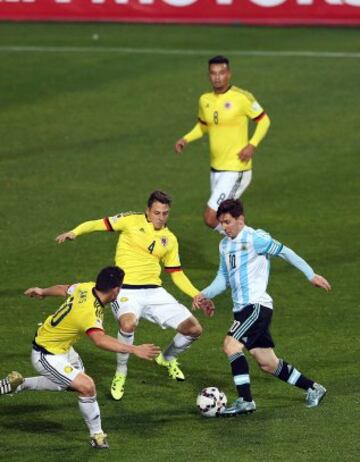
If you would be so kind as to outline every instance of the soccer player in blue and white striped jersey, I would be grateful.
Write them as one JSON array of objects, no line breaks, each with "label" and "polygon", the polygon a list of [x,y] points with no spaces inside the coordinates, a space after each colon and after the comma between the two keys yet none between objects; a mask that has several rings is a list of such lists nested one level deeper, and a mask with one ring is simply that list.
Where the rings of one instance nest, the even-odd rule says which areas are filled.
[{"label": "soccer player in blue and white striped jersey", "polygon": [[305,376],[292,365],[277,357],[274,351],[274,344],[269,330],[273,308],[272,298],[267,292],[271,257],[279,256],[300,270],[313,285],[329,291],[331,287],[326,279],[314,273],[313,269],[300,257],[289,248],[275,240],[267,233],[261,230],[256,230],[246,225],[242,203],[238,200],[229,199],[221,203],[217,212],[217,217],[227,236],[220,242],[220,263],[217,275],[211,284],[194,298],[193,308],[201,308],[201,302],[205,299],[211,299],[230,287],[232,294],[234,321],[225,338],[224,350],[230,362],[234,381],[239,397],[232,406],[228,407],[221,415],[226,416],[252,412],[257,409],[251,393],[248,363],[243,353],[244,346],[258,363],[262,370],[275,376],[281,380],[305,390],[307,407],[315,407],[325,395],[326,389]]}]

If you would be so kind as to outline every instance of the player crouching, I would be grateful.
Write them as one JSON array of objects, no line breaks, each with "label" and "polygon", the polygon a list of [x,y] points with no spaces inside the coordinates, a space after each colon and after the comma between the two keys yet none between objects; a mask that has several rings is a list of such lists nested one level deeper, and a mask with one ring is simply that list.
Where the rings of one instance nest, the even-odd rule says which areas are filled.
[{"label": "player crouching", "polygon": [[82,334],[86,334],[93,343],[99,348],[116,353],[127,353],[134,354],[140,358],[150,360],[160,353],[160,349],[152,344],[136,345],[127,345],[110,336],[105,334],[103,327],[104,306],[116,299],[121,287],[125,272],[117,266],[104,268],[97,276],[96,283],[91,282],[68,285],[58,285],[47,288],[30,288],[25,291],[25,295],[42,299],[47,296],[63,296],[67,299],[54,314],[50,315],[38,329],[33,342],[32,359],[33,367],[39,372],[39,376],[24,379],[21,374],[15,371],[11,372],[8,376],[0,381],[0,394],[5,394],[27,390],[35,391],[77,391],[79,398],[79,405],[80,411],[90,432],[90,443],[93,448],[100,449],[108,449],[107,436],[102,429],[99,407],[96,396],[96,389],[93,379],[85,373],[83,364],[79,355],[72,346]]}]

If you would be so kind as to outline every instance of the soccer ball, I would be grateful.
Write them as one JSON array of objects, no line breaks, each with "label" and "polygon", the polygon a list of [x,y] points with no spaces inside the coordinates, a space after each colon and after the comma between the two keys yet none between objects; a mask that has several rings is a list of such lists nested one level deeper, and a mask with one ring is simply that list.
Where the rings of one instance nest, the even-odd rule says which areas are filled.
[{"label": "soccer ball", "polygon": [[227,398],[224,392],[215,387],[206,387],[198,394],[196,402],[197,407],[202,416],[207,417],[214,417],[218,415],[225,407],[227,403]]}]

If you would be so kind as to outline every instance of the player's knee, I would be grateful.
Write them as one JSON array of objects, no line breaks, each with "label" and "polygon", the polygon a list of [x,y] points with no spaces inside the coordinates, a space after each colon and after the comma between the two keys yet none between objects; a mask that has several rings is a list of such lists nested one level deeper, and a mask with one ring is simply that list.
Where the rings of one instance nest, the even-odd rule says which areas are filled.
[{"label": "player's knee", "polygon": [[82,396],[95,396],[96,394],[96,387],[94,382],[92,378],[87,376],[85,381],[84,379],[78,388],[78,390]]},{"label": "player's knee", "polygon": [[205,211],[204,213],[203,220],[204,218],[204,223],[211,228],[215,228],[217,226],[218,222],[216,215],[216,211],[208,207]]},{"label": "player's knee", "polygon": [[119,325],[121,330],[126,333],[132,333],[135,331],[136,327],[136,321],[132,319],[124,319],[119,321]]},{"label": "player's knee", "polygon": [[182,334],[188,336],[195,337],[193,338],[198,338],[202,335],[203,329],[201,325],[196,318],[193,317],[178,326],[177,331]]},{"label": "player's knee", "polygon": [[236,353],[241,353],[243,348],[241,343],[236,341],[231,337],[226,337],[224,341],[223,348],[224,353],[228,356],[228,357],[233,355]]},{"label": "player's knee", "polygon": [[215,215],[215,217],[209,215],[205,213],[203,218],[206,225],[211,228],[215,228],[217,226],[218,222]]},{"label": "player's knee", "polygon": [[199,338],[202,334],[203,330],[202,325],[201,327],[200,323],[196,323],[198,324],[193,325],[189,330],[188,336],[189,335],[195,338]]}]

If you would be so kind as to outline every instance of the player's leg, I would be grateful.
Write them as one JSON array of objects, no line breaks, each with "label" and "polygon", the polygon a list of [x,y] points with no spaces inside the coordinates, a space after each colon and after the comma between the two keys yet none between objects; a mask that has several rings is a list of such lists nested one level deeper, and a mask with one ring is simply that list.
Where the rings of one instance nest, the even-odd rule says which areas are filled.
[{"label": "player's leg", "polygon": [[[239,397],[232,406],[226,408],[223,414],[225,416],[252,412],[256,410],[256,405],[252,398],[250,383],[249,366],[243,351],[244,345],[248,350],[253,346],[258,346],[258,342],[263,340],[262,336],[263,332],[267,327],[271,320],[272,310],[267,308],[262,309],[261,305],[257,304],[249,304],[241,310],[234,313],[234,320],[225,338],[224,345],[224,350],[230,362],[234,381]],[[270,337],[269,344],[265,343],[265,346],[274,346]]]},{"label": "player's leg", "polygon": [[[118,332],[117,336],[118,340],[128,345],[132,345],[134,341],[134,335],[141,312],[141,306],[137,294],[138,291],[124,289],[120,292],[116,301],[111,305],[114,316],[118,323]],[[129,354],[125,353],[116,353],[116,359],[117,363],[116,367],[116,371],[111,384],[110,391],[112,397],[116,400],[122,399],[125,391],[125,382],[127,377]]]},{"label": "player's leg", "polygon": [[49,375],[43,365],[44,363],[43,357],[50,356],[55,356],[53,355],[47,355],[43,352],[39,351],[33,349],[31,359],[34,367],[41,375],[39,376],[23,378],[21,374],[15,371],[11,372],[6,378],[0,381],[0,394],[12,393],[16,392],[17,393],[24,391],[61,391],[68,388],[70,381],[66,383],[59,383],[54,381],[52,376]]},{"label": "player's leg", "polygon": [[326,393],[326,389],[321,385],[316,383],[302,374],[301,372],[292,365],[283,360],[278,358],[272,348],[254,348],[249,351],[264,372],[271,374],[278,378],[284,382],[304,390],[306,392],[306,403],[307,407],[316,407],[320,402]]},{"label": "player's leg", "polygon": [[226,199],[238,198],[245,190],[250,183],[251,179],[251,171],[239,172],[226,171],[224,172],[211,172],[211,195],[208,201],[204,214],[204,222],[210,227],[223,234],[223,230],[216,217],[216,212],[220,204]]},{"label": "player's leg", "polygon": [[[177,360],[178,356],[189,348],[195,340],[199,338],[202,333],[202,328],[198,320],[189,312],[190,316],[176,326],[174,326],[177,332],[173,339],[166,349],[156,359],[157,363],[168,368],[169,377],[178,381],[185,381],[185,376],[183,372],[180,368]],[[183,318],[183,308],[187,309],[181,305],[181,312],[178,313],[179,319]],[[173,321],[177,322],[173,319]]]},{"label": "player's leg", "polygon": [[238,176],[235,181],[232,189],[228,197],[226,198],[231,199],[239,199],[248,187],[250,185],[252,178],[252,170],[248,170],[246,171],[238,172]]},{"label": "player's leg", "polygon": [[159,365],[167,368],[169,377],[175,380],[182,381],[186,378],[178,365],[177,358],[180,354],[188,349],[192,344],[202,334],[202,328],[199,322],[185,306],[181,304],[171,295],[162,288],[149,290],[148,304],[144,309],[141,316],[150,321],[159,325],[164,329],[171,328],[178,331],[168,346],[155,360]]},{"label": "player's leg", "polygon": [[81,413],[90,433],[90,443],[93,448],[98,449],[105,449],[109,447],[106,439],[107,435],[103,432],[102,428],[100,410],[97,400],[96,393],[96,388],[93,379],[83,372],[78,372],[75,378],[70,385],[71,389],[78,393],[79,407]]},{"label": "player's leg", "polygon": [[[250,383],[249,366],[246,358],[243,352],[244,346],[241,342],[237,340],[228,334],[225,338],[223,347],[226,355],[230,363],[234,384],[237,391],[238,397],[232,405],[224,409],[224,410],[220,415],[224,417],[229,417],[241,414],[246,414],[254,412],[256,409],[256,405],[252,397]],[[234,324],[236,328],[239,324]]]}]

